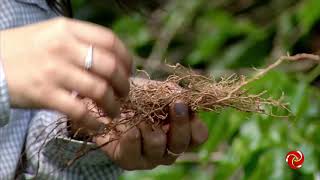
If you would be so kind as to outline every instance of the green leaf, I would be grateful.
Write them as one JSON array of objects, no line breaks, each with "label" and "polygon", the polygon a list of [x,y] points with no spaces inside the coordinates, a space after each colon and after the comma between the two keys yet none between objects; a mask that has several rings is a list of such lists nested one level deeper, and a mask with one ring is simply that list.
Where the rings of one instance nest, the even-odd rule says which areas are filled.
[{"label": "green leaf", "polygon": [[251,68],[254,67],[258,67],[263,64],[269,53],[271,49],[271,43],[268,38],[264,37],[261,37],[257,39],[255,38],[248,38],[233,45],[226,49],[224,53],[220,59],[221,60],[212,66],[215,68],[232,68],[234,69],[243,67],[247,67]]},{"label": "green leaf", "polygon": [[114,23],[112,27],[116,34],[120,36],[129,46],[130,47],[134,49],[143,46],[147,43],[152,40],[151,34],[146,26],[146,25],[141,16],[137,15],[133,15],[135,16],[126,16],[120,19]]},{"label": "green leaf", "polygon": [[219,9],[207,12],[197,21],[196,30],[197,28],[197,38],[194,49],[189,55],[186,60],[187,63],[191,65],[195,65],[203,63],[209,63],[213,57],[217,57],[221,53],[222,49],[221,49],[228,40],[239,36],[244,36],[248,34],[252,37],[261,37],[261,35],[265,33],[248,21],[244,20],[239,21],[234,19],[229,12],[223,11]]},{"label": "green leaf", "polygon": [[278,20],[277,27],[277,31],[276,40],[274,40],[277,44],[277,51],[282,52],[284,55],[286,52],[290,52],[291,49],[298,39],[297,35],[298,29],[298,28],[294,22],[293,18],[294,16],[292,11],[284,11],[286,12],[282,13]]},{"label": "green leaf", "polygon": [[315,150],[313,145],[311,144],[303,143],[300,148],[302,153],[304,154],[305,159],[301,169],[299,170],[305,174],[311,174],[317,171],[318,167],[318,159],[315,157],[319,157],[315,154]]},{"label": "green leaf", "polygon": [[211,154],[217,147],[220,142],[224,140],[226,136],[224,127],[226,127],[228,120],[228,115],[227,113],[223,113],[219,115],[216,113],[200,113],[200,118],[207,122],[209,131],[209,136],[207,141],[202,147],[200,151],[200,153],[203,159],[203,161],[208,161],[211,156]]},{"label": "green leaf", "polygon": [[247,179],[251,180],[270,179],[270,180],[279,179],[284,180],[289,179],[287,180],[291,179],[291,170],[287,165],[285,160],[285,156],[288,150],[280,148],[276,148],[274,149],[270,149],[262,154],[259,158],[259,161],[256,167],[253,171],[251,176]]},{"label": "green leaf", "polygon": [[143,180],[153,180],[172,179],[182,179],[185,175],[186,172],[184,167],[176,165],[177,166],[164,167],[166,166],[161,166],[153,170],[137,171],[133,171],[127,172],[119,179],[122,180],[138,180],[136,179]]},{"label": "green leaf", "polygon": [[249,143],[246,150],[253,151],[257,150],[262,143],[261,144],[262,138],[262,136],[261,131],[259,127],[258,122],[257,123],[256,119],[252,119],[243,124],[240,131],[241,137],[243,137],[247,139]]},{"label": "green leaf", "polygon": [[237,137],[232,143],[232,145],[229,150],[218,163],[219,163],[215,173],[214,175],[214,179],[227,179],[231,177],[238,169],[246,164],[251,155],[252,152],[247,148],[250,140],[247,139],[242,137]]},{"label": "green leaf", "polygon": [[302,33],[305,34],[309,32],[315,23],[319,20],[320,20],[320,13],[319,9],[320,5],[320,1],[318,0],[304,0],[301,5],[297,13],[298,20],[300,25],[301,30],[302,28]]},{"label": "green leaf", "polygon": [[305,82],[301,82],[297,85],[296,90],[295,95],[294,95],[291,103],[291,107],[292,111],[295,116],[297,120],[301,119],[305,113],[308,109],[308,104],[309,106],[308,99],[309,99],[307,91],[307,84],[303,83]]}]

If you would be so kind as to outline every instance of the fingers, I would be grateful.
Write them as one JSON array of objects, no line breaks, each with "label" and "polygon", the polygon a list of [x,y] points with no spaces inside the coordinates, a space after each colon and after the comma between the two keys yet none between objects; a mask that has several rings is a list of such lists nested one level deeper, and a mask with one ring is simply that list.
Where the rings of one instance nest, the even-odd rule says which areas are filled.
[{"label": "fingers", "polygon": [[[164,154],[165,150],[166,141],[166,137],[160,129],[153,131],[151,127],[145,123],[139,125],[139,127],[134,127],[130,129],[121,136],[119,140],[112,141],[101,149],[117,164],[124,169],[129,170],[152,169],[159,165]],[[105,135],[105,137],[99,137],[95,138],[96,144],[100,145],[113,139]],[[156,140],[160,138],[160,141]]]},{"label": "fingers", "polygon": [[76,37],[78,39],[84,43],[89,45],[91,44],[95,47],[100,47],[98,48],[109,50],[116,54],[119,58],[120,62],[124,65],[129,75],[131,71],[132,62],[132,58],[130,54],[126,49],[123,43],[113,34],[111,30],[108,29],[101,26],[86,22],[79,21],[75,20],[74,20],[70,22],[70,26],[71,30]]},{"label": "fingers", "polygon": [[[61,44],[61,39],[54,47],[60,47],[58,48],[53,48],[54,54],[60,58],[56,58],[65,63],[71,64],[78,68],[77,71],[74,67],[71,71],[71,66],[68,66],[69,70],[64,73],[64,77],[69,80],[60,81],[66,89],[78,92],[84,97],[89,97],[96,101],[106,112],[108,116],[113,117],[117,116],[119,113],[119,104],[116,100],[116,96],[120,97],[124,97],[128,95],[130,86],[129,81],[129,76],[131,69],[132,60],[130,54],[126,49],[123,43],[108,29],[101,26],[86,22],[76,20],[72,20],[64,18],[60,18],[58,22],[59,28],[63,32],[67,32],[68,36],[64,35],[59,37],[65,37],[67,42]],[[93,55],[93,64],[88,73],[82,72],[84,68],[85,58],[90,45],[94,46]]]},{"label": "fingers", "polygon": [[[111,91],[105,95],[111,98],[111,93],[116,96],[120,97],[124,97],[128,95],[130,86],[129,81],[129,76],[131,69],[132,58],[122,42],[108,29],[101,26],[86,22],[62,18],[58,18],[58,30],[62,35],[56,37],[60,37],[59,41],[55,42],[50,52],[54,52],[58,60],[72,64],[83,70],[84,68],[85,59],[89,46],[93,45],[94,48],[93,53],[93,65],[90,69],[90,73],[94,74],[107,82],[104,85],[98,81],[95,83],[100,84],[100,89],[104,88]],[[111,100],[107,102],[105,98],[99,98],[102,105],[107,104],[111,104]],[[61,43],[61,38],[66,39],[66,43]],[[72,89],[78,92],[84,89]],[[94,96],[94,92],[90,94]],[[97,90],[93,89],[91,90],[95,91]],[[85,89],[84,92],[88,92]]]},{"label": "fingers", "polygon": [[[208,131],[205,125],[195,116],[189,114],[188,108],[183,102],[178,102],[170,107],[170,123],[169,130],[167,134],[160,128],[153,128],[151,124],[143,121],[138,126],[131,129],[120,137],[119,141],[108,143],[103,149],[111,158],[115,162],[124,169],[128,170],[151,169],[159,165],[171,165],[178,158],[179,154],[186,151],[189,146],[196,146],[204,142],[208,136]],[[98,145],[101,144],[102,139],[98,136],[97,141]]]},{"label": "fingers", "polygon": [[129,78],[128,74],[127,74],[124,66],[119,62],[119,58],[113,54],[107,51],[97,48],[95,48],[94,53],[93,61],[93,65],[91,69],[89,70],[100,76],[106,80],[111,84],[114,89],[114,90],[119,97],[126,97],[129,92]]},{"label": "fingers", "polygon": [[133,166],[134,162],[143,161],[143,159],[141,149],[141,135],[139,129],[135,127],[131,129],[120,139],[120,143],[116,150],[115,155],[116,160],[118,160],[119,164],[120,164],[127,169],[130,169],[141,168],[136,165],[136,167]]},{"label": "fingers", "polygon": [[[197,118],[193,116],[189,117],[188,107],[187,107],[182,103],[178,102],[170,108],[170,114],[171,122],[169,131],[167,135],[165,133],[161,128],[152,128],[152,126],[146,122],[141,122],[138,126],[131,129],[122,136],[119,141],[110,143],[103,149],[118,165],[127,170],[151,169],[159,165],[169,165],[173,164],[179,155],[177,155],[187,150],[190,145],[198,145],[202,143],[206,140],[208,135],[206,126]],[[99,137],[97,142],[100,143]],[[168,135],[168,144],[167,141],[167,137]]]},{"label": "fingers", "polygon": [[125,169],[129,170],[138,169],[143,169],[145,165],[145,161],[142,155],[141,140],[141,135],[139,130],[137,127],[133,127],[128,131],[120,138],[119,143],[114,150],[113,159],[115,162]]},{"label": "fingers", "polygon": [[166,136],[164,132],[159,128],[152,129],[151,125],[145,122],[143,122],[139,124],[140,131],[142,135],[143,143],[143,154],[146,159],[152,162],[156,163],[160,161],[163,157],[165,153],[166,145]]},{"label": "fingers", "polygon": [[206,125],[195,115],[193,115],[193,117],[190,122],[191,128],[191,135],[190,148],[193,148],[198,146],[204,143],[208,138],[208,129]]},{"label": "fingers", "polygon": [[[119,138],[116,137],[108,134],[104,136],[98,136],[93,138],[93,140],[98,146],[102,146],[101,149],[102,151],[106,153],[106,154],[110,159],[116,163],[117,163],[116,160],[120,159],[118,152],[117,153],[117,154],[115,153],[118,146],[119,146],[120,142]],[[119,151],[118,149],[117,151]]]},{"label": "fingers", "polygon": [[184,152],[187,148],[189,144],[190,140],[190,132],[189,113],[188,106],[181,102],[176,102],[175,104],[170,107],[170,127],[168,135],[168,149],[172,152],[178,154]]},{"label": "fingers", "polygon": [[168,140],[167,146],[167,150],[166,155],[165,155],[161,164],[168,165],[169,165],[175,162],[179,155],[180,154],[186,151],[188,147],[190,142],[191,135],[190,133],[191,129],[189,121],[189,113],[188,106],[183,103],[184,102],[178,101],[170,107],[170,113],[169,111],[170,119],[170,128],[168,133],[167,142]]},{"label": "fingers", "polygon": [[[93,63],[91,69],[90,67],[90,72],[92,72],[103,79],[109,82],[110,85],[114,88],[114,92],[120,97],[128,96],[127,95],[129,92],[129,76],[125,68],[121,63],[118,56],[113,53],[109,51],[98,47],[94,47],[93,52]],[[84,69],[85,57],[86,57],[89,46],[77,40],[77,43],[71,44],[66,48],[67,53],[65,53],[68,59],[71,59],[72,63],[81,69]]]},{"label": "fingers", "polygon": [[60,86],[62,86],[71,92],[71,91],[76,90],[81,96],[90,98],[97,102],[99,106],[103,108],[107,115],[112,118],[118,116],[120,111],[120,106],[119,102],[115,98],[115,94],[114,96],[113,88],[105,81],[97,76],[96,76],[85,71],[81,71],[81,70],[71,65],[65,65],[65,67],[61,67],[58,73],[55,78],[56,78]]},{"label": "fingers", "polygon": [[46,101],[47,105],[47,107],[46,108],[58,111],[66,115],[71,118],[71,120],[74,124],[72,125],[76,128],[84,128],[83,130],[87,132],[88,133],[94,132],[98,132],[104,125],[103,123],[97,121],[96,118],[90,115],[85,104],[80,100],[76,98],[73,98],[70,94],[70,92],[63,89],[51,88],[55,90],[51,90],[48,94],[47,92],[47,98],[41,100]]},{"label": "fingers", "polygon": [[86,116],[87,112],[86,106],[79,100],[75,98],[71,98],[70,94],[71,93],[67,91],[62,89],[56,89],[54,90],[49,91],[51,92],[47,92],[47,98],[45,99],[39,99],[47,102],[47,108],[59,111],[67,115],[73,119],[78,120]]}]

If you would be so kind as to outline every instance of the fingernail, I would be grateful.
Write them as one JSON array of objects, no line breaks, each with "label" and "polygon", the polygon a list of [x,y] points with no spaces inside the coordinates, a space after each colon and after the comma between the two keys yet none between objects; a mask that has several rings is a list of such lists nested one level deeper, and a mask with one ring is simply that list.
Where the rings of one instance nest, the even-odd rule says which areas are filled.
[{"label": "fingernail", "polygon": [[187,116],[188,114],[188,107],[183,103],[175,103],[175,110],[176,116]]}]

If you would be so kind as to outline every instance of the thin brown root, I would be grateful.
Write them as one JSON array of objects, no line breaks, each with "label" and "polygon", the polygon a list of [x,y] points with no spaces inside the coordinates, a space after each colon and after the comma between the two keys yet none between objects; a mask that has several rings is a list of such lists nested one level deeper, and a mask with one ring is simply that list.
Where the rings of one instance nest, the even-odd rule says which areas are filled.
[{"label": "thin brown root", "polygon": [[[288,118],[284,115],[276,115],[266,110],[265,106],[272,108],[282,109],[290,113],[287,103],[283,102],[283,95],[278,100],[267,96],[267,90],[257,94],[250,94],[245,86],[259,79],[271,70],[276,68],[285,61],[299,61],[308,59],[320,62],[320,57],[312,54],[299,54],[292,56],[282,56],[274,63],[264,69],[260,69],[253,77],[247,80],[244,76],[238,76],[234,74],[228,77],[223,77],[219,80],[198,74],[193,71],[178,64],[174,66],[170,66],[173,70],[173,74],[168,77],[165,81],[152,81],[147,73],[141,70],[139,71],[148,75],[149,79],[132,78],[131,82],[131,88],[128,98],[120,99],[121,105],[121,117],[112,120],[106,123],[105,130],[102,134],[98,132],[92,136],[105,136],[116,137],[95,148],[81,148],[74,159],[68,161],[66,166],[71,166],[74,162],[91,151],[97,150],[113,141],[118,140],[126,131],[142,122],[150,123],[153,128],[164,125],[168,123],[169,107],[178,100],[182,100],[193,112],[202,111],[219,111],[225,108],[233,108],[240,111],[259,113],[274,117]],[[91,113],[96,113],[97,120],[100,121],[108,116],[101,108],[100,110],[93,101],[89,100],[88,107]],[[118,131],[117,126],[123,126],[128,127],[123,131]],[[73,134],[77,136],[81,129]]]}]

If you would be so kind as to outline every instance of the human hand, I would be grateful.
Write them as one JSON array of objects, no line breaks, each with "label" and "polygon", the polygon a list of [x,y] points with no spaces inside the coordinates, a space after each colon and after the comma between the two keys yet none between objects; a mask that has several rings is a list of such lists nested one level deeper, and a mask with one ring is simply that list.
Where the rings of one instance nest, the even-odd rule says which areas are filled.
[{"label": "human hand", "polygon": [[[208,129],[194,114],[190,113],[187,106],[183,102],[179,101],[172,105],[170,109],[169,127],[166,127],[153,129],[149,123],[145,122],[140,123],[137,127],[133,127],[121,136],[118,140],[114,140],[102,147],[102,149],[108,156],[112,160],[121,167],[127,170],[152,169],[159,165],[169,165],[175,162],[179,155],[184,152],[205,142],[208,136]],[[95,139],[98,146],[104,144],[113,139],[108,136],[100,136]]]},{"label": "human hand", "polygon": [[[127,95],[129,91],[129,82],[128,80],[131,68],[131,57],[122,42],[109,29],[90,23],[64,18],[58,18],[37,24],[1,31],[1,55],[9,91],[11,107],[20,108],[43,108],[56,110],[61,112],[76,120],[80,120],[88,114],[86,106],[79,98],[75,98],[71,96],[71,91],[76,91],[80,96],[89,98],[93,100],[106,112],[109,117],[116,117],[119,113],[119,104],[116,100],[116,96],[123,97]],[[94,47],[93,65],[90,71],[84,71],[85,58],[90,44]]]}]

